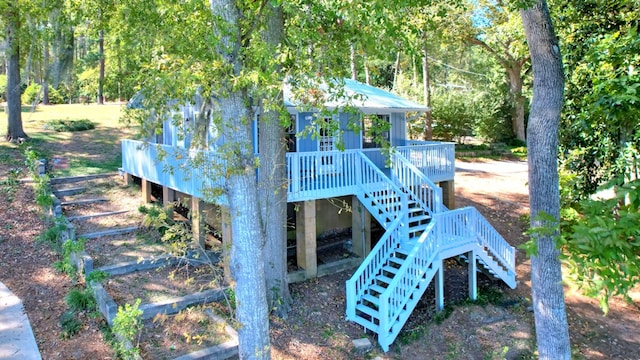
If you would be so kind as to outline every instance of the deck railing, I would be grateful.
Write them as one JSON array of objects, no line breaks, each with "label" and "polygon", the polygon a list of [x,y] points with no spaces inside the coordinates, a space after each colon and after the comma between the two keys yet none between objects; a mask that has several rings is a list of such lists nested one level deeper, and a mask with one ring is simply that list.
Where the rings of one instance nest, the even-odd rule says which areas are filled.
[{"label": "deck railing", "polygon": [[418,169],[422,172],[434,182],[453,180],[455,172],[455,143],[437,142],[408,141],[406,146],[398,147],[396,150]]},{"label": "deck railing", "polygon": [[394,178],[398,180],[404,190],[411,195],[411,198],[416,201],[430,214],[441,212],[443,208],[442,197],[442,189],[437,186],[423,173],[412,164],[403,156],[399,154],[392,155],[393,162],[392,171]]},{"label": "deck railing", "polygon": [[481,246],[488,252],[506,269],[515,269],[515,248],[508,243],[504,239],[486,219],[479,212],[476,208],[470,207],[466,207],[473,219],[473,232]]},{"label": "deck railing", "polygon": [[122,169],[127,173],[170,188],[201,198],[210,199],[212,193],[223,185],[221,168],[223,164],[213,151],[192,150],[160,144],[149,143],[133,140],[122,140]]},{"label": "deck railing", "polygon": [[[215,151],[201,150],[191,150],[178,147],[132,140],[122,140],[123,171],[128,173],[191,195],[204,198],[213,190],[220,189],[223,184],[221,162]],[[286,153],[286,162],[288,178],[288,201],[300,201],[357,194],[360,185],[378,183],[375,179],[368,178],[373,172],[362,171],[362,154],[384,174],[389,174],[387,159],[380,149],[356,149],[343,151]],[[443,154],[448,152],[435,149],[439,147],[448,147],[449,143],[420,145],[419,149],[413,152],[407,146],[398,148],[398,153],[412,155],[414,160],[430,158],[439,152]],[[428,171],[428,162],[421,161],[419,170]],[[450,158],[442,162],[453,161],[453,153]],[[435,174],[441,170],[432,170]],[[224,201],[221,197],[215,201]],[[453,179],[452,173],[449,179]]]}]

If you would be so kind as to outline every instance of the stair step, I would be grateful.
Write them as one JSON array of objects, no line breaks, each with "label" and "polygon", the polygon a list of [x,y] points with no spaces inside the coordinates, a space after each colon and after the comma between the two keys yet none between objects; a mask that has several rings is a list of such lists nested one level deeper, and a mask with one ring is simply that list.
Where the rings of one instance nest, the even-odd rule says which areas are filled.
[{"label": "stair step", "polygon": [[384,265],[386,266],[383,266],[382,270],[393,274],[395,275],[398,271],[399,269],[388,265]]},{"label": "stair step", "polygon": [[377,308],[379,305],[379,298],[369,294],[366,294],[362,296],[362,300],[374,304]]},{"label": "stair step", "polygon": [[138,230],[138,226],[134,226],[132,227],[120,228],[101,231],[83,234],[78,236],[80,238],[84,238],[88,239],[97,238],[105,236],[116,235],[124,234],[134,232]]},{"label": "stair step", "polygon": [[110,201],[107,199],[101,198],[97,198],[95,199],[85,199],[69,201],[61,202],[61,205],[64,206],[79,205],[90,204],[99,202],[103,202]]},{"label": "stair step", "polygon": [[402,265],[404,263],[404,259],[394,256],[390,256],[388,260],[390,261],[388,262],[392,262],[398,265]]},{"label": "stair step", "polygon": [[370,286],[369,289],[376,292],[380,294],[384,293],[385,290],[386,292],[386,288],[376,284],[374,284]]},{"label": "stair step", "polygon": [[71,196],[79,194],[85,191],[86,191],[86,187],[75,187],[71,188],[59,189],[54,189],[53,192],[56,196],[60,197],[67,196]]},{"label": "stair step", "polygon": [[388,285],[393,281],[393,278],[388,277],[384,275],[377,275],[375,279],[379,281]]},{"label": "stair step", "polygon": [[371,317],[371,322],[373,323],[372,319],[378,319],[379,315],[379,313],[377,310],[367,306],[363,304],[360,304],[356,305],[356,311],[359,311]]},{"label": "stair step", "polygon": [[97,179],[111,177],[119,174],[116,172],[114,173],[96,174],[92,175],[74,176],[69,177],[53,178],[49,180],[52,185],[61,184],[66,184],[79,182]]},{"label": "stair step", "polygon": [[121,211],[116,211],[101,213],[88,215],[70,216],[66,218],[70,221],[77,220],[84,220],[99,217],[104,217],[108,216],[121,214],[126,213],[131,211],[133,210],[119,210]]}]

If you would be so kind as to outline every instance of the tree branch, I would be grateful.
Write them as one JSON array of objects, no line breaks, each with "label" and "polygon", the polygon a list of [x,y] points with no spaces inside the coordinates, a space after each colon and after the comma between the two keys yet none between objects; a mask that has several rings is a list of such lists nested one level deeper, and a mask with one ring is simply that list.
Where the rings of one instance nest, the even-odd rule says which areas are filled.
[{"label": "tree branch", "polygon": [[251,25],[244,34],[241,35],[241,39],[242,45],[245,48],[249,46],[249,40],[252,34],[260,20],[261,16],[269,1],[270,0],[262,0],[258,12],[251,23]]}]

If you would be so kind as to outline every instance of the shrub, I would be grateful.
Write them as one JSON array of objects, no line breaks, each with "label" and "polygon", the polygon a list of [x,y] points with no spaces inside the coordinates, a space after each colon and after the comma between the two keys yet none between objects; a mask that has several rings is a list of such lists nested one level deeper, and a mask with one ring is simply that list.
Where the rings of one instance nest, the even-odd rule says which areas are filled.
[{"label": "shrub", "polygon": [[42,94],[41,93],[42,86],[36,83],[31,83],[25,90],[21,97],[22,103],[26,105],[31,105],[35,103],[40,103]]},{"label": "shrub", "polygon": [[7,88],[7,76],[5,75],[0,75],[0,100],[5,101],[5,96]]},{"label": "shrub", "polygon": [[45,129],[52,130],[59,132],[71,132],[91,130],[95,128],[95,124],[91,121],[87,119],[75,120],[62,120],[61,119],[48,121],[45,125]]},{"label": "shrub", "polygon": [[76,334],[81,330],[82,324],[76,317],[74,311],[65,311],[60,318],[60,324],[63,330],[60,336],[63,338],[69,338]]},{"label": "shrub", "polygon": [[96,302],[93,295],[89,289],[84,289],[82,290],[78,289],[74,289],[69,292],[65,298],[66,303],[69,308],[74,311],[82,311],[93,310],[96,306]]},{"label": "shrub", "polygon": [[473,99],[470,99],[469,93],[460,91],[452,92],[440,92],[434,95],[433,108],[432,112],[433,120],[433,133],[434,137],[446,140],[450,140],[457,139],[460,143],[465,136],[472,135],[472,131],[475,126],[476,122],[474,111]]},{"label": "shrub", "polygon": [[52,104],[61,104],[65,103],[64,97],[63,96],[60,91],[59,91],[51,86],[49,86],[49,103]]}]

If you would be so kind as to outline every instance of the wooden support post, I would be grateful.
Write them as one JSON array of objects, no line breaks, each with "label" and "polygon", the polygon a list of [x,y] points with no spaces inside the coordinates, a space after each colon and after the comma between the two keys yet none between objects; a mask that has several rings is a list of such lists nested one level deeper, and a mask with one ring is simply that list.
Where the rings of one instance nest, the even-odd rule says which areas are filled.
[{"label": "wooden support post", "polygon": [[232,286],[232,280],[230,268],[230,253],[232,241],[232,230],[230,212],[230,208],[221,206],[220,208],[222,241],[223,247],[222,251],[223,257],[223,263],[224,275],[227,282]]},{"label": "wooden support post", "polygon": [[192,196],[191,201],[191,218],[193,235],[198,244],[201,249],[205,248],[206,233],[205,229],[205,225],[201,208],[203,204],[201,199]]},{"label": "wooden support post", "polygon": [[127,173],[123,173],[123,180],[124,186],[128,186],[133,184],[133,177],[131,174]]},{"label": "wooden support post", "polygon": [[436,311],[439,312],[444,309],[444,291],[443,287],[444,281],[443,273],[444,267],[442,260],[440,260],[440,265],[435,278],[435,291]]},{"label": "wooden support post", "polygon": [[317,248],[316,241],[316,200],[310,200],[302,203],[296,215],[296,245],[297,265],[305,270],[306,278],[313,278],[317,276],[317,256],[316,252]]},{"label": "wooden support post", "polygon": [[445,206],[449,209],[455,209],[455,191],[454,180],[449,181],[444,181],[439,183],[440,187],[442,188],[443,198],[442,200]]},{"label": "wooden support post", "polygon": [[363,205],[358,200],[357,196],[352,196],[352,252],[362,258],[366,257],[371,250],[371,215]]},{"label": "wooden support post", "polygon": [[468,261],[468,280],[469,294],[469,298],[473,301],[477,300],[478,291],[477,290],[477,262],[475,257],[476,255],[474,250],[467,253]]},{"label": "wooden support post", "polygon": [[163,205],[166,206],[176,201],[176,191],[166,186],[162,186],[163,194]]},{"label": "wooden support post", "polygon": [[149,181],[143,178],[142,180],[141,178],[142,190],[142,201],[145,203],[151,203],[152,201],[152,192],[151,194],[152,183]]}]

